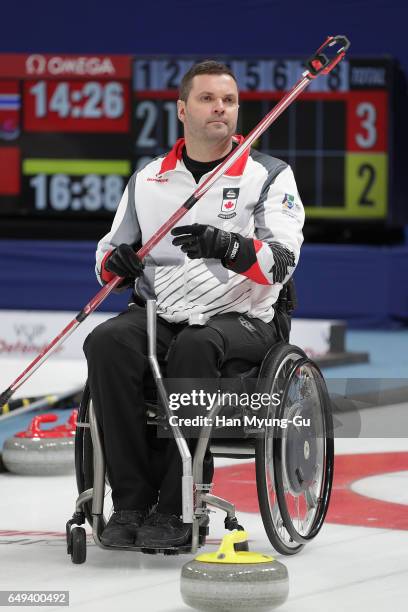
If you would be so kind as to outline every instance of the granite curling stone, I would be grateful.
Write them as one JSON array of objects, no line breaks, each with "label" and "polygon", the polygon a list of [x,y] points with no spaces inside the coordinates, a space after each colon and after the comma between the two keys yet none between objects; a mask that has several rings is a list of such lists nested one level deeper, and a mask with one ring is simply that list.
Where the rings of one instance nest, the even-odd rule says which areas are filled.
[{"label": "granite curling stone", "polygon": [[77,412],[75,409],[66,423],[51,429],[41,429],[41,424],[58,421],[57,415],[49,413],[34,417],[26,431],[19,432],[5,441],[2,453],[3,462],[7,470],[13,473],[23,475],[60,475],[74,473],[74,441]]},{"label": "granite curling stone", "polygon": [[183,566],[181,576],[181,593],[183,601],[192,608],[205,612],[266,612],[272,610],[286,601],[289,590],[288,572],[286,566],[267,555],[246,551],[236,551],[234,545],[248,540],[248,534],[244,531],[235,531],[224,537],[220,547],[216,553],[202,554]]}]

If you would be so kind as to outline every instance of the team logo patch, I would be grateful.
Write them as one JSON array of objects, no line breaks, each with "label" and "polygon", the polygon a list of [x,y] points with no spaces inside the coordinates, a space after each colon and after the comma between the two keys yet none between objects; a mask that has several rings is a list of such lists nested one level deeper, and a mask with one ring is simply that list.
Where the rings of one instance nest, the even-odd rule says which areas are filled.
[{"label": "team logo patch", "polygon": [[239,194],[240,188],[223,188],[223,196],[221,208],[221,212],[217,216],[224,219],[229,219],[235,217],[237,213],[235,211]]},{"label": "team logo patch", "polygon": [[295,196],[286,193],[282,202],[282,210],[283,214],[293,218],[297,217],[300,210],[299,205],[295,201]]},{"label": "team logo patch", "polygon": [[295,206],[295,199],[293,195],[287,194],[285,192],[285,196],[282,202],[282,205],[283,209],[290,210],[294,208]]}]

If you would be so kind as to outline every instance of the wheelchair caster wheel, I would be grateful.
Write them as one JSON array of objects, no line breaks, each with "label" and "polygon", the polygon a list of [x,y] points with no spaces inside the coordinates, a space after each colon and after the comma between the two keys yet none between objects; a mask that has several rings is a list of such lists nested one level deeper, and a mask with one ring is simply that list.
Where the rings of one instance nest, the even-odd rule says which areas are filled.
[{"label": "wheelchair caster wheel", "polygon": [[84,528],[80,527],[76,527],[72,529],[70,535],[70,539],[69,548],[71,556],[71,559],[74,564],[83,564],[86,560],[86,532]]}]

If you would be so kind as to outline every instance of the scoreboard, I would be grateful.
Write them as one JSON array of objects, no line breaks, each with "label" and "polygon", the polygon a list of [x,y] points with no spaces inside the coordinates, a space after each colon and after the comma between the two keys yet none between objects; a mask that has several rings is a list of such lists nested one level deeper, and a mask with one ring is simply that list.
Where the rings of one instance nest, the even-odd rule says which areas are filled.
[{"label": "scoreboard", "polygon": [[[13,54],[0,56],[0,219],[82,220],[86,223],[112,217],[127,181],[134,169],[170,149],[182,132],[176,109],[178,87],[184,73],[199,57],[62,56]],[[287,161],[293,168],[309,222],[321,223],[374,221],[387,226],[399,227],[408,222],[408,214],[403,183],[406,135],[403,129],[405,96],[397,62],[390,58],[372,59],[353,58],[340,63],[329,75],[318,77],[298,99],[254,144],[259,150]],[[220,57],[234,70],[240,89],[239,133],[246,135],[299,79],[306,68],[301,60],[292,59]]]},{"label": "scoreboard", "polygon": [[113,57],[52,56],[35,54],[30,56],[16,55],[0,55],[0,215],[32,219],[94,219],[113,216],[132,169],[132,58],[119,56]]}]

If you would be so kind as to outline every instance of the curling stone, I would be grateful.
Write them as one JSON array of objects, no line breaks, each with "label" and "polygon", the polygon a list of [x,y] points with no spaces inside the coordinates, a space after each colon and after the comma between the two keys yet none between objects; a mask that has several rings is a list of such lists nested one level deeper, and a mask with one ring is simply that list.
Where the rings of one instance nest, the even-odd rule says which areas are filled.
[{"label": "curling stone", "polygon": [[16,434],[4,442],[2,456],[5,467],[11,472],[22,475],[59,475],[72,473],[74,469],[74,441],[75,429],[73,425],[77,414],[71,414],[70,419],[63,425],[47,430],[41,429],[41,424],[58,421],[57,415],[49,413],[33,418],[27,430]]},{"label": "curling stone", "polygon": [[236,551],[234,545],[248,541],[248,534],[244,531],[234,531],[223,538],[220,548],[214,553],[202,554],[183,566],[181,576],[181,594],[184,602],[193,608],[205,612],[266,612],[272,610],[286,601],[289,589],[288,574],[286,566],[267,555],[243,550]]},{"label": "curling stone", "polygon": [[51,431],[58,432],[68,432],[70,436],[75,436],[77,424],[78,409],[74,409],[71,413],[69,419],[62,425],[56,427],[51,430]]}]

